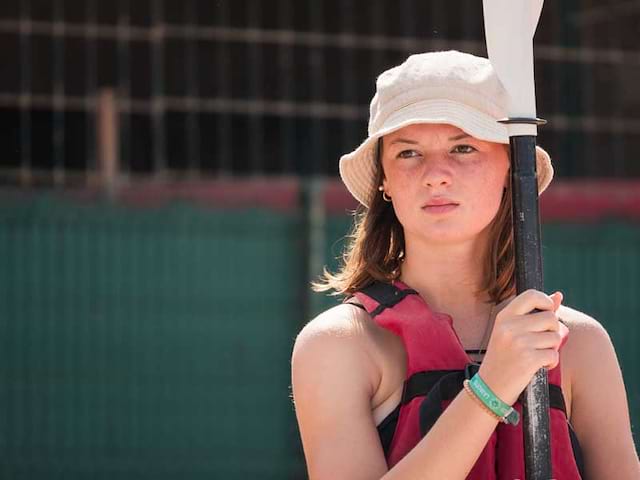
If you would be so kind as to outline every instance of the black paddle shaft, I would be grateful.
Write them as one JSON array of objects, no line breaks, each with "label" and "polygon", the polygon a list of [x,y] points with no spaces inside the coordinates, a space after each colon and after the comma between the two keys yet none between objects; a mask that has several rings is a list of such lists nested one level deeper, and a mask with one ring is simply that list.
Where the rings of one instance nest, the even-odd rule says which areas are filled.
[{"label": "black paddle shaft", "polygon": [[[529,289],[543,290],[543,279],[540,224],[538,202],[538,189],[536,173],[536,137],[532,135],[510,136],[514,239],[516,266],[516,290],[518,294]],[[525,391],[523,405],[523,426],[526,480],[549,480],[553,478],[549,432],[549,402],[547,369],[542,368],[534,376]]]}]

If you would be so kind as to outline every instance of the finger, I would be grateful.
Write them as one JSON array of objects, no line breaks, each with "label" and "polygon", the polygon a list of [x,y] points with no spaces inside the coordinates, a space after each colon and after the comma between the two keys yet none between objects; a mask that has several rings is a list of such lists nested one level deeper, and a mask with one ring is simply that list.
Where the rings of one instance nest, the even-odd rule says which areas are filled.
[{"label": "finger", "polygon": [[563,348],[562,347],[566,342],[568,338],[569,330],[562,322],[558,322],[559,329],[558,331],[560,334],[562,338],[559,348]]},{"label": "finger", "polygon": [[558,332],[560,329],[560,323],[556,314],[552,311],[543,311],[520,316],[517,318],[526,323],[522,324],[525,331],[530,332],[542,332],[549,331]]},{"label": "finger", "polygon": [[538,332],[530,334],[529,341],[532,347],[536,349],[550,349],[552,348],[558,350],[559,346],[562,341],[563,337],[559,332],[556,331],[548,332]]},{"label": "finger", "polygon": [[517,296],[505,309],[511,313],[517,315],[524,315],[536,309],[541,310],[552,310],[555,305],[553,299],[544,293],[536,290],[530,289]]},{"label": "finger", "polygon": [[564,298],[562,292],[558,291],[551,295],[551,297],[554,303],[554,305],[553,312],[557,311],[560,306],[561,305]]},{"label": "finger", "polygon": [[553,369],[558,365],[560,358],[558,350],[554,349],[544,349],[542,350],[538,350],[542,355],[544,359],[544,367],[548,369]]}]

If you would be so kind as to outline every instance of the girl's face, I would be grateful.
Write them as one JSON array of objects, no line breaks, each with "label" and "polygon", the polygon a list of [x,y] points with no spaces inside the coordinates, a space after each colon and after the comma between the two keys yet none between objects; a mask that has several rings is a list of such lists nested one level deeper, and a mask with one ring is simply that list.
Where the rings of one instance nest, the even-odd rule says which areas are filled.
[{"label": "girl's face", "polygon": [[382,162],[384,174],[383,185],[386,193],[391,197],[397,218],[403,226],[406,238],[417,237],[429,243],[450,244],[472,240],[485,230],[495,216],[499,208],[504,189],[508,183],[509,158],[507,152],[507,145],[474,139],[455,126],[446,124],[414,124],[384,136]]}]

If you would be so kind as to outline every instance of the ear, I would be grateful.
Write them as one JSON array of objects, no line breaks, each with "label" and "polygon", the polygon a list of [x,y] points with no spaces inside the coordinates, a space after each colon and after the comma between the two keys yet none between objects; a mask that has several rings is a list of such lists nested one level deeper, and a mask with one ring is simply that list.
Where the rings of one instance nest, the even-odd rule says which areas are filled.
[{"label": "ear", "polygon": [[382,150],[381,151],[383,139],[381,137],[378,141],[378,156],[377,161],[379,170],[378,175],[382,176],[380,183],[375,187],[378,188],[381,184],[386,192],[388,192],[387,187],[388,189],[388,184],[384,170],[384,167],[382,157],[381,158]]}]

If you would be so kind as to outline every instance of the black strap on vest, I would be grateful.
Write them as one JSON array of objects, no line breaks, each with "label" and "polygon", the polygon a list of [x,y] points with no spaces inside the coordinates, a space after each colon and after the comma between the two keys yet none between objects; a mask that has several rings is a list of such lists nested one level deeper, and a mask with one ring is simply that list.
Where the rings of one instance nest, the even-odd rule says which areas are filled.
[{"label": "black strap on vest", "polygon": [[[420,429],[423,436],[427,434],[443,412],[442,402],[454,399],[463,388],[462,384],[465,379],[470,379],[479,370],[479,365],[473,364],[467,364],[464,370],[447,370],[420,372],[413,375],[406,381],[401,403],[405,404],[417,397],[424,396],[420,406]],[[561,388],[557,385],[549,383],[549,395],[550,407],[560,410],[566,415],[566,408]],[[523,394],[517,400],[522,402]]]},{"label": "black strap on vest", "polygon": [[398,303],[408,295],[417,294],[416,290],[410,289],[402,290],[391,284],[376,281],[361,290],[360,291],[380,304],[370,314],[372,319],[387,308],[391,308]]},{"label": "black strap on vest", "polygon": [[[439,398],[453,399],[461,389],[453,379],[461,381],[465,378],[470,378],[477,372],[479,365],[468,363],[464,371],[446,370],[419,372],[413,375],[406,381],[401,402],[391,414],[385,418],[378,428],[382,445],[387,459],[398,421],[401,406],[418,397],[424,396],[419,418],[421,431],[425,435],[430,430],[442,413],[442,405]],[[571,425],[567,421],[572,450],[581,478],[585,478],[584,459],[579,441]],[[554,384],[549,384],[549,396],[551,408],[556,408],[564,412],[566,418],[566,410],[561,388]],[[439,393],[434,393],[433,398],[429,404],[424,404],[433,389],[444,377],[450,375],[451,380],[445,380],[438,389]],[[518,400],[523,402],[523,394]]]}]

